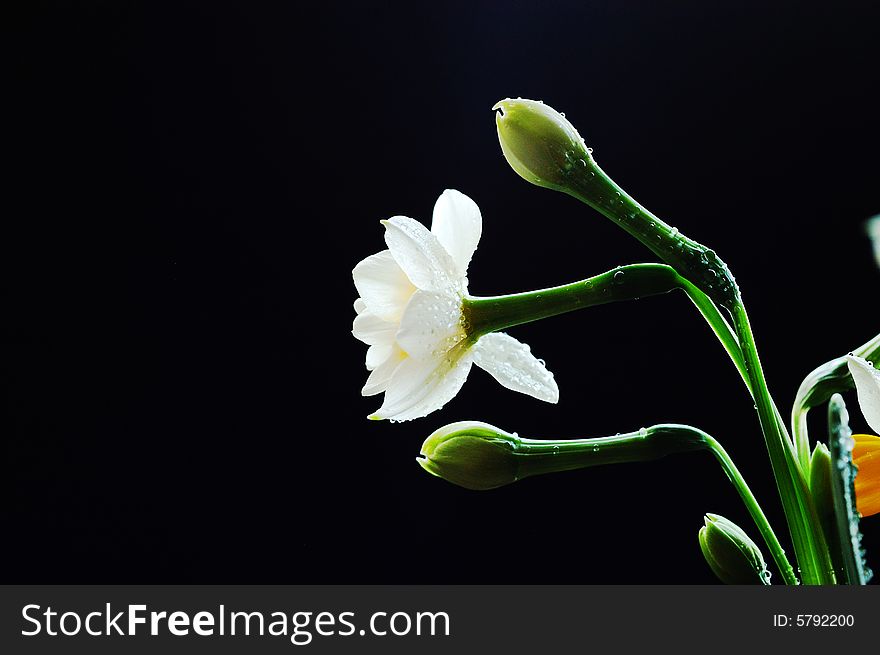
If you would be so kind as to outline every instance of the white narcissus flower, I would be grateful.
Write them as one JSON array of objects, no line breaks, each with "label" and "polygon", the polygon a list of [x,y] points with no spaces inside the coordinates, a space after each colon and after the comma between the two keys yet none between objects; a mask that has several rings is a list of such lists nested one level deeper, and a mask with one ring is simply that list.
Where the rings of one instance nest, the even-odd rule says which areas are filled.
[{"label": "white narcissus flower", "polygon": [[531,353],[528,346],[503,333],[492,333],[476,338],[467,332],[461,305],[467,293],[467,268],[481,236],[482,222],[479,208],[469,197],[455,190],[445,190],[435,204],[431,231],[411,218],[399,216],[383,221],[388,249],[366,258],[353,269],[354,282],[360,296],[355,302],[354,336],[369,346],[365,365],[371,372],[361,394],[367,396],[385,392],[383,405],[369,418],[403,421],[422,417],[440,408],[458,393],[474,363],[488,372],[503,386],[551,403],[558,402],[558,389],[552,374]]},{"label": "white narcissus flower", "polygon": [[871,362],[863,358],[848,354],[846,357],[850,373],[855,383],[859,404],[863,415],[869,426],[880,435],[880,370],[876,369]]}]

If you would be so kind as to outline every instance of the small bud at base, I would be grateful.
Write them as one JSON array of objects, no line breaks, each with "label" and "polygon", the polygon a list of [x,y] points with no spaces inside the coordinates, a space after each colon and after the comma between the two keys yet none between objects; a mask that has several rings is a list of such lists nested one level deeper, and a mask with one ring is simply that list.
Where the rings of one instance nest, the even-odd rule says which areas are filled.
[{"label": "small bud at base", "polygon": [[699,530],[699,543],[705,559],[717,577],[726,584],[758,584],[769,585],[770,575],[760,550],[739,526],[721,516],[713,514],[706,514],[704,527]]},{"label": "small bud at base", "polygon": [[518,465],[513,451],[518,438],[484,422],[465,421],[444,426],[433,433],[424,443],[421,450],[422,458],[417,459],[418,463],[431,474],[471,490],[488,490],[516,482]]}]

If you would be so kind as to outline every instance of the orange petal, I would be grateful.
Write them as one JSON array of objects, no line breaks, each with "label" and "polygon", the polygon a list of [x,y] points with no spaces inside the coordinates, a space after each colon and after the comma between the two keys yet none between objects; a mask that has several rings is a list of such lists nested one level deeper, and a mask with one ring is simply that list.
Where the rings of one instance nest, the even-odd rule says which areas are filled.
[{"label": "orange petal", "polygon": [[854,435],[855,445],[853,451],[853,463],[859,468],[855,479],[856,499],[857,509],[863,517],[869,516],[880,513],[880,437],[869,435]]}]

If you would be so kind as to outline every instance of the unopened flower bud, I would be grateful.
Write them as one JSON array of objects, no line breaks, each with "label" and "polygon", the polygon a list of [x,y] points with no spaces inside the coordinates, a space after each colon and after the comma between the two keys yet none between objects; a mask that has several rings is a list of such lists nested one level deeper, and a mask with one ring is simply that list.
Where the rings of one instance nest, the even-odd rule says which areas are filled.
[{"label": "unopened flower bud", "polygon": [[428,472],[460,486],[474,490],[487,490],[502,486],[516,481],[518,464],[513,453],[519,438],[483,422],[463,421],[444,426],[428,436],[421,449],[422,458],[416,460]]},{"label": "unopened flower bud", "polygon": [[811,456],[809,474],[809,487],[819,521],[828,544],[836,542],[834,500],[832,486],[832,459],[828,448],[823,442],[817,442]]},{"label": "unopened flower bud", "polygon": [[717,577],[726,584],[769,584],[770,575],[758,546],[737,525],[721,516],[713,514],[706,514],[704,527],[699,530],[700,547],[707,562]]},{"label": "unopened flower bud", "polygon": [[578,168],[585,168],[592,163],[592,156],[574,126],[560,113],[539,101],[523,99],[505,99],[495,104],[497,130],[503,153],[509,164],[520,176],[536,185],[558,190],[565,188],[568,175]]}]

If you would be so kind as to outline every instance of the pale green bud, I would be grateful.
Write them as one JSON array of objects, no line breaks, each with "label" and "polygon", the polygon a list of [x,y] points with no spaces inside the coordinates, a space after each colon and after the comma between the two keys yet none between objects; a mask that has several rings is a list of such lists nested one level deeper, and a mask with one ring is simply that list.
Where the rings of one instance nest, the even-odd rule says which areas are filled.
[{"label": "pale green bud", "polygon": [[726,584],[762,584],[769,585],[770,574],[759,548],[742,529],[732,522],[719,515],[706,514],[704,527],[699,530],[700,547],[707,562],[717,577]]},{"label": "pale green bud", "polygon": [[518,464],[514,452],[519,440],[517,436],[485,423],[473,421],[463,421],[444,426],[430,435],[423,444],[421,451],[422,458],[417,458],[418,463],[429,473],[463,487],[474,490],[488,490],[517,481]]},{"label": "pale green bud", "polygon": [[835,517],[834,512],[834,503],[831,478],[832,470],[832,462],[829,450],[824,443],[817,442],[810,459],[809,486],[819,520],[827,540],[830,544],[834,536]]},{"label": "pale green bud", "polygon": [[495,103],[497,130],[503,153],[509,164],[521,177],[539,186],[559,190],[567,186],[566,181],[571,172],[592,165],[592,156],[574,126],[560,113],[539,101],[509,98]]}]

